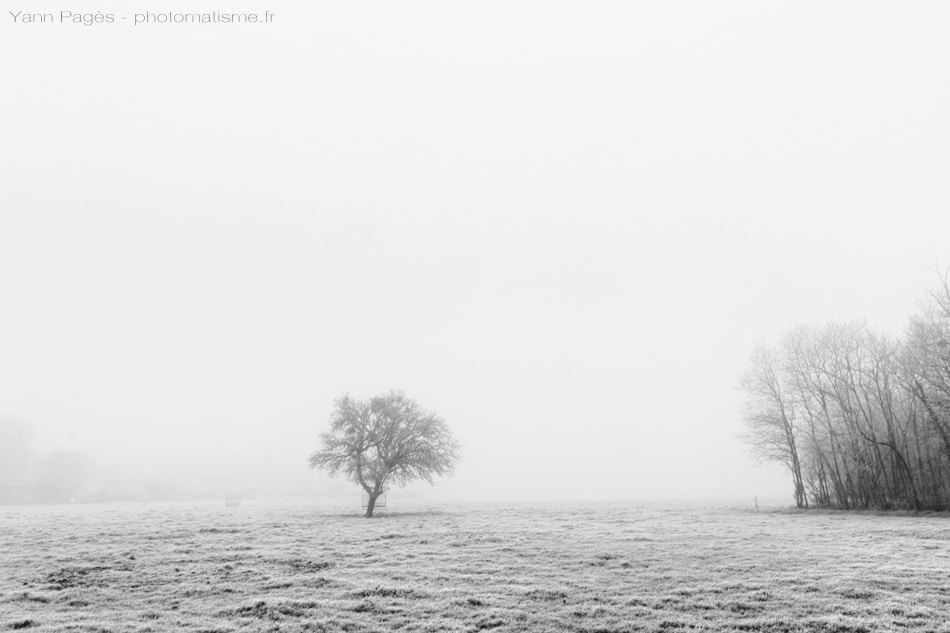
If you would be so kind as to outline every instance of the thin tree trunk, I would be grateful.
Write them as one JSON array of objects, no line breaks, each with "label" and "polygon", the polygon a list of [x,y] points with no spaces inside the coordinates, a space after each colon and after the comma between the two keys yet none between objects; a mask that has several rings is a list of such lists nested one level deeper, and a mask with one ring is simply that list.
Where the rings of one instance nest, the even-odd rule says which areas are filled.
[{"label": "thin tree trunk", "polygon": [[369,493],[369,497],[365,514],[365,518],[372,518],[375,506],[379,493]]}]

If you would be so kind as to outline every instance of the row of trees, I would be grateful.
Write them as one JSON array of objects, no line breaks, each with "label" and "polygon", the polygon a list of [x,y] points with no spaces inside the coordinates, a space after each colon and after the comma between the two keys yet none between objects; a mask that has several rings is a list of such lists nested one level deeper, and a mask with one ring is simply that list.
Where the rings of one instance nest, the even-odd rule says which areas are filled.
[{"label": "row of trees", "polygon": [[91,464],[83,454],[71,451],[55,450],[46,454],[39,454],[33,448],[33,433],[31,427],[15,419],[0,419],[0,503],[62,502],[74,500],[82,492],[88,481]]},{"label": "row of trees", "polygon": [[760,458],[782,462],[791,474],[797,507],[950,509],[950,284],[945,274],[940,286],[912,319],[903,338],[897,339],[872,332],[864,324],[829,324],[822,327],[799,327],[788,333],[777,345],[755,348],[742,383],[746,396],[744,416],[747,426],[747,439]]}]

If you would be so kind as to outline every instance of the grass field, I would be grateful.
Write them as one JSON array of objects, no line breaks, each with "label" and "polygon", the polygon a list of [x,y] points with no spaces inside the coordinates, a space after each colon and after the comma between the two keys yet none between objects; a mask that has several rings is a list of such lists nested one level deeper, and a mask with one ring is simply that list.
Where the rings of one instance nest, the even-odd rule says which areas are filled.
[{"label": "grass field", "polygon": [[944,517],[750,510],[707,505],[622,504],[542,506],[469,506],[396,508],[391,507],[374,520],[359,518],[359,509],[345,510],[288,502],[248,503],[236,508],[205,504],[0,507],[0,630],[59,631],[480,631],[814,631],[842,633],[868,631],[950,631],[950,522]]}]

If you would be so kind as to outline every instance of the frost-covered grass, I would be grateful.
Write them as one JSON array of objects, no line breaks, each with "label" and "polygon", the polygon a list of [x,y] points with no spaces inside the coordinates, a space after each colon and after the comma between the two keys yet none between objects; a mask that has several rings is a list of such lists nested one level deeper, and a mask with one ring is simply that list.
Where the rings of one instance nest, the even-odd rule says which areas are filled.
[{"label": "frost-covered grass", "polygon": [[461,506],[389,510],[373,521],[359,518],[359,512],[290,503],[249,504],[229,509],[220,504],[108,506],[0,507],[0,630],[99,631],[479,631],[789,631],[950,631],[950,523],[946,517],[749,510],[710,506],[631,504],[523,506]]}]

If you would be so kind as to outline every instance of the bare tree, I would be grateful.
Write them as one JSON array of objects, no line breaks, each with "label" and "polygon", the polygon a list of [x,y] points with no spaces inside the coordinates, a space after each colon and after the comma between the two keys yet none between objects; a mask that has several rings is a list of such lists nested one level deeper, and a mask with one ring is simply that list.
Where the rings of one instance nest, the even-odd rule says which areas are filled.
[{"label": "bare tree", "polygon": [[902,359],[904,388],[911,394],[919,412],[919,419],[913,418],[915,436],[916,466],[919,471],[927,506],[940,510],[950,504],[950,417],[950,270],[938,274],[940,284],[930,294],[929,299],[911,319],[905,338]]},{"label": "bare tree", "polygon": [[804,443],[802,460],[805,471],[805,485],[811,489],[815,503],[819,506],[832,505],[832,499],[845,499],[844,482],[847,478],[843,473],[845,466],[838,434],[835,430],[834,415],[829,401],[825,378],[823,341],[816,328],[801,326],[786,334],[782,343],[783,364],[781,368],[784,383],[791,394],[793,405],[801,418],[806,438]]},{"label": "bare tree", "polygon": [[799,434],[795,419],[795,412],[780,380],[778,357],[770,348],[760,346],[753,351],[750,368],[743,377],[742,386],[747,396],[744,416],[748,431],[746,438],[760,459],[782,462],[792,473],[796,506],[800,508],[808,508],[808,502],[803,480],[801,460],[799,455],[798,438]]},{"label": "bare tree", "polygon": [[450,474],[458,460],[459,446],[452,436],[446,423],[436,414],[422,410],[416,402],[398,390],[366,400],[356,400],[345,395],[335,401],[335,407],[330,419],[330,431],[321,435],[322,448],[309,457],[310,467],[323,470],[332,475],[342,474],[362,488],[369,497],[365,517],[372,517],[377,500],[391,483],[402,485],[412,480],[421,479],[433,484],[434,477]]}]

